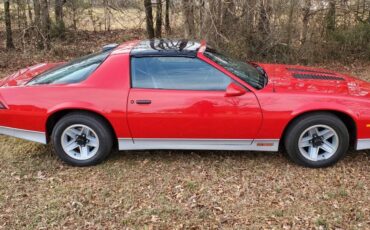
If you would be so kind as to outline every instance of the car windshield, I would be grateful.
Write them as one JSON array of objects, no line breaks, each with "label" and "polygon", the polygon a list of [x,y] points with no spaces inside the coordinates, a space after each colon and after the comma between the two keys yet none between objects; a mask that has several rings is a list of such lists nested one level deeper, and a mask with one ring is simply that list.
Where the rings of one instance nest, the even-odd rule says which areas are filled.
[{"label": "car windshield", "polygon": [[266,74],[262,68],[254,66],[245,62],[239,61],[231,58],[219,53],[212,49],[207,48],[204,55],[223,67],[235,75],[248,84],[257,89],[262,89],[267,83],[267,78]]},{"label": "car windshield", "polygon": [[29,81],[27,85],[55,84],[66,84],[77,83],[82,81],[88,78],[108,56],[112,50],[107,50],[102,52],[92,54],[72,61],[66,64],[57,67],[43,73],[39,75],[30,81]]}]

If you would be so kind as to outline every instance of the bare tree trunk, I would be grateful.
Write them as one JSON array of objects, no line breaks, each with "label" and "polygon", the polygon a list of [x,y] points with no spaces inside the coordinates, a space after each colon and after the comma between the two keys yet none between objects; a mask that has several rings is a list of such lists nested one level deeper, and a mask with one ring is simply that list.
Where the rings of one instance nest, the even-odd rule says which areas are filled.
[{"label": "bare tree trunk", "polygon": [[336,0],[330,0],[329,3],[329,7],[328,12],[326,18],[326,28],[328,33],[333,32],[335,30],[336,26]]},{"label": "bare tree trunk", "polygon": [[27,5],[25,1],[23,0],[22,3],[22,15],[24,28],[28,28],[27,15]]},{"label": "bare tree trunk", "polygon": [[292,32],[293,22],[294,6],[294,1],[296,0],[290,0],[290,4],[288,17],[287,34],[287,39],[286,43],[288,44],[288,47],[290,47],[292,39]]},{"label": "bare tree trunk", "polygon": [[89,3],[88,14],[91,21],[93,27],[93,31],[96,32],[96,24],[97,20],[94,16],[93,9],[94,5],[93,0],[90,0]]},{"label": "bare tree trunk", "polygon": [[104,6],[104,15],[105,29],[106,31],[110,31],[111,29],[111,22],[110,15],[109,6],[109,2],[108,0],[104,0],[103,2]]},{"label": "bare tree trunk", "polygon": [[65,24],[63,18],[63,8],[64,0],[55,0],[54,11],[55,9],[55,16],[56,26],[59,33],[60,37],[64,37],[65,31]]},{"label": "bare tree trunk", "polygon": [[308,27],[310,18],[311,10],[310,11],[312,4],[311,0],[305,0],[304,6],[303,9],[302,27],[301,40],[301,45],[303,46],[306,42],[307,41]]},{"label": "bare tree trunk", "polygon": [[17,9],[17,21],[18,29],[21,30],[21,23],[20,8],[20,3],[21,5],[20,0],[18,0],[16,1]]},{"label": "bare tree trunk", "polygon": [[160,0],[157,2],[157,6],[156,21],[156,30],[155,35],[157,38],[161,38],[162,36],[162,0]]},{"label": "bare tree trunk", "polygon": [[245,19],[243,31],[244,31],[243,36],[245,42],[246,50],[247,55],[249,56],[250,52],[250,50],[252,50],[254,45],[253,44],[254,38],[255,19],[254,14],[255,16],[255,8],[256,4],[255,0],[251,1],[251,0],[245,2],[242,7],[244,9]]},{"label": "bare tree trunk", "polygon": [[8,49],[12,49],[16,48],[14,46],[12,32],[11,23],[10,8],[10,4],[9,0],[5,0],[4,3],[5,20],[6,34],[6,48]]},{"label": "bare tree trunk", "polygon": [[248,39],[250,39],[255,27],[255,19],[254,15],[255,15],[256,0],[250,0],[246,2],[244,7],[243,7],[245,10],[245,16],[246,24],[245,22],[246,27],[245,29]]},{"label": "bare tree trunk", "polygon": [[222,8],[222,15],[221,26],[220,30],[224,35],[228,34],[229,31],[232,30],[232,26],[233,26],[235,22],[234,17],[235,9],[235,5],[234,1],[226,1],[221,4],[223,4],[221,8]]},{"label": "bare tree trunk", "polygon": [[225,40],[223,35],[222,35],[220,30],[222,27],[222,20],[223,16],[222,5],[222,1],[209,1],[208,4],[205,4],[205,9],[206,15],[205,13],[204,18],[205,24],[203,28],[206,40],[211,40],[213,41],[212,45],[217,48],[220,47],[219,44],[221,40],[220,38],[224,38],[222,39]]},{"label": "bare tree trunk", "polygon": [[259,22],[258,29],[261,35],[266,36],[270,33],[270,15],[269,15],[271,8],[270,10],[269,0],[260,0],[260,7]]},{"label": "bare tree trunk", "polygon": [[170,18],[170,0],[166,0],[166,4],[165,17],[165,29],[167,34],[170,34],[171,33]]},{"label": "bare tree trunk", "polygon": [[27,28],[28,26],[26,14],[26,2],[23,0],[18,0],[16,1],[17,11],[17,19],[18,29],[21,30],[23,28]]},{"label": "bare tree trunk", "polygon": [[71,11],[72,9],[72,26],[75,31],[77,31],[77,25],[78,21],[77,16],[78,7],[75,2],[74,4],[73,2],[72,6]]},{"label": "bare tree trunk", "polygon": [[28,15],[30,22],[31,25],[33,21],[33,16],[31,8],[30,0],[27,0],[27,3]]},{"label": "bare tree trunk", "polygon": [[185,33],[185,37],[188,38],[194,38],[195,32],[194,27],[195,29],[194,16],[194,5],[193,7],[194,1],[192,0],[182,0],[183,6],[183,14],[185,19],[184,21]]},{"label": "bare tree trunk", "polygon": [[198,36],[199,38],[203,38],[205,36],[203,35],[205,22],[206,21],[204,16],[205,8],[205,0],[200,0],[198,10],[198,15],[199,19],[198,26],[199,30],[198,28]]},{"label": "bare tree trunk", "polygon": [[144,0],[144,4],[146,17],[146,26],[148,37],[151,39],[153,39],[155,36],[153,24],[153,18],[152,7],[151,0]]},{"label": "bare tree trunk", "polygon": [[366,11],[366,4],[367,0],[363,0],[363,4],[362,9],[363,10],[362,15],[363,21],[366,15],[364,14],[368,13]]},{"label": "bare tree trunk", "polygon": [[48,0],[42,0],[41,8],[42,24],[42,31],[44,43],[44,48],[48,50],[51,48],[50,39],[50,31],[51,23],[50,19],[49,12]]},{"label": "bare tree trunk", "polygon": [[36,45],[38,49],[43,49],[44,47],[42,30],[41,25],[42,25],[41,20],[41,9],[40,0],[33,0],[34,6],[34,15],[35,13],[34,21],[34,25],[36,28]]}]

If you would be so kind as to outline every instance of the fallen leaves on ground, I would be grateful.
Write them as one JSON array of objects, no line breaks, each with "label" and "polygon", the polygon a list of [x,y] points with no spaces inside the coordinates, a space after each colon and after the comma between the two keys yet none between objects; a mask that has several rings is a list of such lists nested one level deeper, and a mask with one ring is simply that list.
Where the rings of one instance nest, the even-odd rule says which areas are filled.
[{"label": "fallen leaves on ground", "polygon": [[266,228],[303,229],[308,228],[367,229],[370,223],[370,169],[369,160],[370,152],[351,152],[335,166],[327,169],[308,169],[293,164],[280,153],[268,153],[213,151],[135,151],[113,153],[107,161],[95,167],[84,168],[70,167],[58,160],[49,147],[0,136],[0,228],[9,229],[28,228],[32,229],[55,228],[81,229],[126,228],[182,229],[225,228]]}]

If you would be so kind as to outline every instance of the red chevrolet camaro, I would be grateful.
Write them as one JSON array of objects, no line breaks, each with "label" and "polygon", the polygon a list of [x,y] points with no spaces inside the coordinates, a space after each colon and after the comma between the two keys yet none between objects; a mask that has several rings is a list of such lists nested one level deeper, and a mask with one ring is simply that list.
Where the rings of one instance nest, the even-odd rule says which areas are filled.
[{"label": "red chevrolet camaro", "polygon": [[45,144],[52,142],[59,157],[67,163],[78,166],[94,165],[105,159],[115,146],[120,150],[167,149],[269,151],[278,151],[280,147],[285,149],[292,160],[302,165],[310,167],[325,167],[335,163],[344,156],[350,146],[358,150],[370,149],[370,84],[356,78],[327,70],[297,66],[242,62],[223,55],[203,43],[184,40],[146,40],[127,42],[121,45],[107,45],[100,52],[66,63],[45,63],[23,69],[0,81],[0,133]]}]

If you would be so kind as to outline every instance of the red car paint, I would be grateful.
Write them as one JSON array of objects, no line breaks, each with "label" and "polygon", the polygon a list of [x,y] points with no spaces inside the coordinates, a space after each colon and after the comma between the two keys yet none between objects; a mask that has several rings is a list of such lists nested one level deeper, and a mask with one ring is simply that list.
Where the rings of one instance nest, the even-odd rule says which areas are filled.
[{"label": "red car paint", "polygon": [[[298,66],[267,64],[258,63],[267,73],[269,80],[267,86],[260,90],[255,89],[203,55],[205,43],[199,50],[197,57],[218,69],[246,88],[248,92],[240,96],[228,97],[225,92],[215,91],[203,91],[136,89],[130,87],[130,51],[140,41],[126,42],[115,49],[101,66],[86,80],[80,83],[55,85],[26,85],[26,81],[58,64],[45,64],[27,68],[16,73],[7,78],[0,83],[0,100],[8,109],[0,110],[0,126],[42,132],[46,132],[46,125],[49,118],[59,111],[70,110],[84,110],[93,112],[105,117],[112,126],[117,138],[133,139],[138,138],[181,138],[224,139],[281,139],[284,131],[289,123],[296,117],[307,112],[318,111],[331,111],[345,114],[355,122],[357,139],[370,139],[370,84],[350,76],[334,73],[345,81],[330,80],[330,81],[296,79],[288,69],[305,69],[313,71],[332,72],[327,70]],[[133,102],[149,98],[153,103],[149,105],[139,105]]]}]

